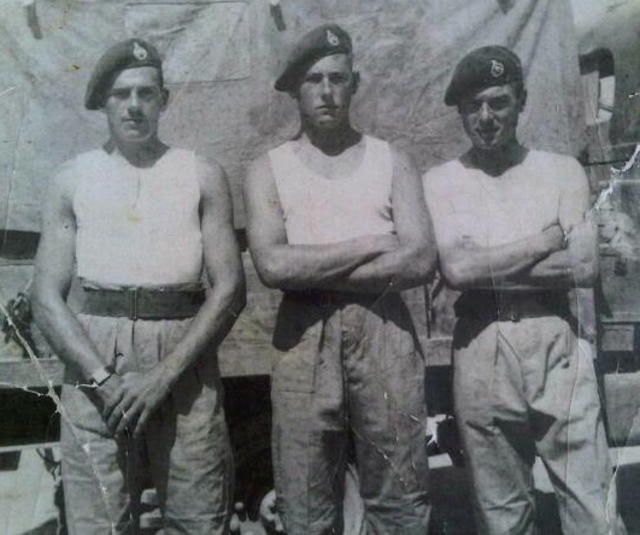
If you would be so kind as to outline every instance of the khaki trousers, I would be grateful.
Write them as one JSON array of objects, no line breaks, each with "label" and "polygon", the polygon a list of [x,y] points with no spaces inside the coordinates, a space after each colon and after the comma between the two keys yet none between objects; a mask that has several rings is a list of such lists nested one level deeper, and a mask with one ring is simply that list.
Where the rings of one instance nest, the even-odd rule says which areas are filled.
[{"label": "khaki trousers", "polygon": [[280,351],[274,363],[272,378],[274,472],[279,509],[288,535],[341,534],[343,486],[349,444],[353,443],[361,493],[364,504],[367,533],[390,535],[427,534],[430,510],[427,492],[426,411],[424,392],[424,361],[416,347],[416,339],[408,312],[399,295],[392,294],[381,298],[364,296],[348,299],[341,303],[312,303],[285,297],[280,307],[273,345]]},{"label": "khaki trousers", "polygon": [[[62,470],[69,535],[136,534],[139,496],[145,482],[150,481],[157,489],[166,535],[185,534],[206,535],[227,533],[232,495],[233,470],[232,455],[223,410],[223,394],[215,358],[202,357],[176,384],[168,398],[151,418],[142,439],[135,442],[131,439],[116,442],[109,432],[98,411],[83,388],[77,388],[70,373],[62,390],[62,402],[70,421],[63,419],[61,433]],[[79,320],[105,360],[105,364],[114,364],[118,373],[136,371],[144,373],[166,355],[182,337],[191,320],[131,321],[125,318],[108,318],[80,314]]]},{"label": "khaki trousers", "polygon": [[610,533],[624,533],[624,528],[617,525],[616,498],[592,359],[580,346],[568,322],[555,316],[522,319],[518,322],[459,319],[454,332],[454,397],[456,413],[472,483],[478,529],[481,534],[535,534],[535,519],[532,468],[536,454],[540,456],[549,475],[557,497],[563,533],[567,535],[602,535]]}]

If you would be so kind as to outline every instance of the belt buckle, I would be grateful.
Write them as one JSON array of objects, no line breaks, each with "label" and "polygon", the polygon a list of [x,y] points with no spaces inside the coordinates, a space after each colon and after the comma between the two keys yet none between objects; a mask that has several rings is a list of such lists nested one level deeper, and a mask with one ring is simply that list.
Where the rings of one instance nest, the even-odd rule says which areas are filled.
[{"label": "belt buckle", "polygon": [[135,321],[138,319],[138,287],[131,287],[127,289],[128,301],[128,319]]}]

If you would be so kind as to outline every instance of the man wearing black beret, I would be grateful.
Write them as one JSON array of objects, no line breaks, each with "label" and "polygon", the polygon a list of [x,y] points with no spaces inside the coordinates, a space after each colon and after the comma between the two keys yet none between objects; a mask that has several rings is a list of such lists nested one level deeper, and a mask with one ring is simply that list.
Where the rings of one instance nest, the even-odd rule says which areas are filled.
[{"label": "man wearing black beret", "polygon": [[353,68],[351,37],[335,23],[316,27],[299,41],[275,87],[290,94],[298,106],[301,124],[300,135],[257,159],[251,167],[245,185],[249,243],[254,263],[264,284],[284,291],[274,335],[274,345],[279,352],[273,364],[272,383],[273,420],[272,445],[278,508],[288,535],[342,533],[342,496],[349,445],[353,444],[368,533],[425,535],[429,520],[425,434],[424,362],[416,344],[415,330],[398,290],[422,284],[433,271],[435,256],[432,234],[418,174],[408,158],[379,139],[356,132],[349,120],[350,102],[358,87],[358,74]]},{"label": "man wearing black beret", "polygon": [[580,164],[571,157],[529,149],[518,142],[516,129],[527,98],[521,61],[511,50],[501,46],[488,46],[471,51],[457,66],[445,96],[446,105],[456,106],[472,147],[458,159],[431,170],[424,177],[425,196],[433,219],[442,272],[449,286],[462,292],[455,305],[457,321],[454,332],[454,397],[456,414],[473,490],[478,532],[485,534],[536,534],[532,469],[536,454],[542,459],[556,493],[564,535],[625,533],[617,518],[615,493],[592,360],[588,344],[578,339],[566,292],[575,287],[591,288],[597,273],[596,231],[587,214],[589,206],[589,184]]},{"label": "man wearing black beret", "polygon": [[[221,388],[214,346],[224,337],[244,303],[244,280],[232,222],[231,203],[226,177],[220,166],[189,151],[166,146],[158,137],[158,122],[168,103],[168,91],[164,88],[160,55],[153,46],[138,38],[114,44],[100,59],[87,86],[85,107],[105,113],[110,135],[104,147],[81,154],[64,164],[52,181],[46,201],[42,234],[36,261],[33,306],[36,321],[67,368],[62,393],[62,471],[68,529],[71,535],[138,533],[137,520],[141,486],[149,479],[157,489],[165,534],[227,534],[233,474],[229,440],[222,407]],[[83,292],[78,314],[65,301],[74,273],[74,263]],[[204,271],[213,287],[205,292],[200,282]]]}]

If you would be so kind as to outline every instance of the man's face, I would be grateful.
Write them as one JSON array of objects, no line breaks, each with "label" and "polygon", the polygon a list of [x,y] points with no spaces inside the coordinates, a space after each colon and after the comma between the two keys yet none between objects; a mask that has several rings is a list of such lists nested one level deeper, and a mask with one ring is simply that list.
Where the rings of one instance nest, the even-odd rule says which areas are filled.
[{"label": "man's face", "polygon": [[157,133],[159,116],[167,104],[167,94],[161,85],[158,70],[154,67],[138,67],[124,70],[117,75],[105,100],[104,107],[112,137],[120,141],[140,143],[154,137]]},{"label": "man's face", "polygon": [[349,110],[351,98],[356,88],[355,77],[349,56],[345,54],[336,54],[321,58],[308,69],[301,82],[294,96],[298,101],[300,113],[307,123],[319,129],[331,129],[345,125],[348,121]]},{"label": "man's face", "polygon": [[498,149],[515,140],[519,116],[524,106],[526,93],[522,90],[519,96],[513,84],[489,87],[481,90],[462,99],[459,105],[459,110],[465,131],[476,149],[492,151]]}]

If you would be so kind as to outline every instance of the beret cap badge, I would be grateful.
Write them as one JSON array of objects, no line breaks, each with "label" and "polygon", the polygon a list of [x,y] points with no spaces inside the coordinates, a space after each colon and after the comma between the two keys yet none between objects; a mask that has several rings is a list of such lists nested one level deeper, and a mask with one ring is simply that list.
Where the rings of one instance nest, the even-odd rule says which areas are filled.
[{"label": "beret cap badge", "polygon": [[291,91],[295,89],[310,66],[323,57],[338,54],[352,54],[352,41],[350,35],[342,28],[333,22],[315,27],[300,38],[291,49],[285,66],[275,83],[275,89],[279,91]]},{"label": "beret cap badge", "polygon": [[156,48],[150,43],[138,38],[130,38],[123,41],[117,42],[105,51],[96,64],[87,85],[85,96],[85,107],[90,110],[96,110],[101,108],[106,100],[107,92],[118,73],[126,69],[149,66],[157,68],[162,85],[162,60]]},{"label": "beret cap badge", "polygon": [[140,61],[144,61],[148,57],[148,53],[146,49],[140,45],[137,41],[134,41],[133,46],[132,54],[136,59]]},{"label": "beret cap badge", "polygon": [[494,78],[498,78],[499,77],[504,73],[505,69],[505,67],[503,63],[497,60],[493,59],[491,61],[490,73]]},{"label": "beret cap badge", "polygon": [[457,105],[466,96],[488,87],[503,85],[511,83],[524,83],[524,73],[520,59],[511,49],[500,45],[490,45],[477,48],[466,54],[457,64],[449,84],[445,92],[445,104],[449,106]]},{"label": "beret cap badge", "polygon": [[327,40],[329,44],[333,46],[337,46],[340,44],[340,40],[338,36],[333,32],[329,29],[327,29],[326,34]]}]

